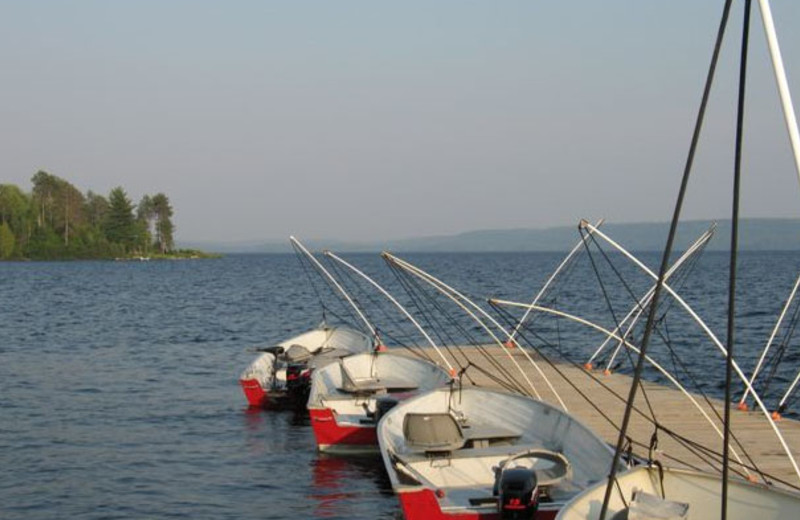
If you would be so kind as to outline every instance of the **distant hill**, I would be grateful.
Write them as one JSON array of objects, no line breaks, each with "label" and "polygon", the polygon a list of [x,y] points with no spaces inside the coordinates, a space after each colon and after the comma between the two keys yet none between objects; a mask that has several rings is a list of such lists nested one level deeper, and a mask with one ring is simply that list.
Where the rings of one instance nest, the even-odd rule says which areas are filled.
[{"label": "distant hill", "polygon": [[[353,242],[334,240],[304,240],[304,244],[315,250],[327,248],[339,252],[375,252],[386,250],[397,252],[554,252],[569,250],[579,238],[577,225],[535,229],[479,230],[450,235],[421,237],[396,240],[361,242]],[[800,219],[745,219],[740,222],[740,248],[745,251],[784,250],[800,250]],[[628,249],[634,251],[661,251],[664,247],[669,227],[669,223],[606,223],[601,228],[603,232]],[[280,253],[293,251],[287,239],[258,242],[218,243],[206,243],[200,242],[181,244],[182,247],[189,247],[218,252],[263,253]],[[677,248],[683,249],[711,225],[713,221],[687,221],[679,225]],[[727,250],[730,242],[730,222],[726,220],[718,223],[715,237],[708,246],[708,250]]]}]

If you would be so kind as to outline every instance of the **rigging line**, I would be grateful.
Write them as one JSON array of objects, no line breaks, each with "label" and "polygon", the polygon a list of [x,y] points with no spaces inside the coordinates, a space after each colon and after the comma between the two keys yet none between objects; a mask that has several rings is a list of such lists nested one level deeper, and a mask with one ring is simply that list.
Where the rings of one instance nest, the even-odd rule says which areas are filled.
[{"label": "rigging line", "polygon": [[[719,453],[696,443],[690,439],[681,436],[669,428],[655,420],[634,406],[634,410],[647,422],[651,423],[655,428],[660,429],[679,443],[687,450],[709,466],[714,467],[702,453],[697,451],[690,446],[685,446],[684,443],[696,444],[705,451],[710,451],[720,457]],[[533,345],[522,332],[521,338],[545,360],[568,384],[614,428],[619,431],[619,426],[597,406],[594,405],[594,401],[590,399],[572,384],[571,380],[555,366],[547,355]],[[625,399],[592,374],[581,370],[583,372],[602,388],[624,403]],[[700,467],[673,455],[662,453],[665,457],[682,464],[687,467],[701,471]],[[497,308],[499,314],[509,323],[515,322],[510,313],[504,309]],[[647,449],[647,444],[634,440],[634,444]],[[567,362],[575,368],[581,368],[578,364],[567,359]],[[753,470],[761,474],[763,479],[764,474],[756,466]],[[747,468],[745,464],[739,462],[740,467]],[[525,327],[524,332],[532,332],[529,328]]]},{"label": "rigging line", "polygon": [[[585,239],[580,232],[581,239],[573,248],[547,280],[543,286],[534,298],[531,305],[535,305],[544,295],[548,291],[550,286],[556,279],[559,275],[561,271],[571,264],[575,256],[582,248],[583,243]],[[523,315],[513,330],[509,335],[509,342],[513,340],[519,329],[523,325],[531,311],[530,306]],[[603,225],[604,219],[600,219],[595,226],[596,227]]]},{"label": "rigging line", "polygon": [[[469,363],[469,359],[453,339],[444,326],[434,327],[432,321],[440,323],[438,317],[423,304],[422,296],[426,296],[420,287],[416,286],[417,281],[396,266],[385,257],[384,259],[397,280],[410,298],[412,303],[417,309],[430,330],[438,337],[439,343],[443,345],[447,353],[460,370],[465,366],[453,352],[453,348]],[[472,384],[475,384],[468,373],[466,376]],[[445,339],[442,334],[447,334],[449,339]]]},{"label": "rigging line", "polygon": [[699,138],[720,51],[729,15],[732,0],[725,0],[725,3],[701,104],[698,114],[684,171],[662,260],[653,302],[649,312],[633,382],[630,392],[628,406],[623,417],[622,430],[619,436],[608,478],[605,494],[599,517],[600,520],[605,520],[612,488],[612,483],[616,477],[616,470],[630,418],[630,412],[628,408],[632,405],[636,395],[638,380],[640,379],[645,357],[654,320],[657,303],[659,299],[669,259],[674,241],[686,191]]},{"label": "rigging line", "polygon": [[310,276],[311,269],[316,273],[318,281],[321,280],[323,286],[333,294],[334,300],[339,308],[343,309],[345,314],[350,318],[345,318],[339,313],[325,303],[321,293],[317,290],[317,284],[313,284],[318,297],[323,308],[332,314],[343,323],[345,323],[357,329],[361,327],[354,325],[360,321],[358,317],[350,306],[344,304],[341,298],[326,276],[325,272],[314,264],[309,257],[312,254],[306,250],[305,252],[297,245],[292,240],[291,244],[306,270],[307,276]]},{"label": "rigging line", "polygon": [[329,307],[325,306],[324,308],[327,312],[335,317],[341,324],[349,326],[354,329],[358,329],[354,322],[350,321],[348,317],[343,316],[338,313],[333,309]]},{"label": "rigging line", "polygon": [[[793,405],[800,399],[800,395],[796,393],[791,393],[784,396],[784,397],[776,409],[779,414],[783,414],[787,410],[795,408]],[[796,386],[797,378],[796,380],[794,386]]]},{"label": "rigging line", "polygon": [[770,370],[760,392],[761,395],[766,395],[773,379],[777,373],[777,371],[788,349],[791,339],[794,335],[800,316],[800,305],[796,305],[784,335],[777,351],[770,361]]},{"label": "rigging line", "polygon": [[[722,355],[724,357],[727,351],[725,347],[708,326],[682,297],[672,289],[669,284],[663,281],[660,285],[693,319],[696,323],[705,333]],[[610,238],[597,230],[598,235],[618,250],[641,268],[656,281],[659,276],[651,271],[635,257]],[[793,468],[800,479],[800,468],[794,460],[789,447],[778,428],[771,424],[770,426],[774,433],[779,439],[784,450],[792,463]],[[749,385],[748,381],[736,362],[734,360],[733,367],[740,379]],[[765,411],[763,403],[758,395],[753,395],[758,407],[765,416],[769,418],[769,413]],[[513,305],[520,306],[524,305],[513,302],[507,302]],[[551,312],[554,310],[550,309],[544,312]]]},{"label": "rigging line", "polygon": [[304,273],[316,296],[321,308],[324,317],[326,307],[320,294],[313,280],[306,264],[307,261],[293,242],[290,242],[297,258],[300,263]]},{"label": "rigging line", "polygon": [[[329,263],[332,273],[336,275],[341,281],[342,288],[346,286],[347,291],[352,295],[352,299],[361,307],[362,311],[369,321],[373,323],[377,323],[372,314],[367,308],[371,309],[376,308],[382,311],[389,322],[393,320],[386,315],[386,311],[381,306],[376,304],[372,297],[355,282],[351,274],[334,263]],[[365,306],[361,301],[361,294],[365,297],[368,302],[369,306]],[[383,329],[380,334],[384,334]],[[346,283],[349,279],[350,284]],[[378,330],[376,326],[376,335]]]},{"label": "rigging line", "polygon": [[[354,294],[354,300],[361,302],[361,297],[355,295],[354,288],[367,300],[370,309],[376,309],[375,315],[379,312],[389,325],[393,327],[401,334],[406,334],[402,326],[393,314],[390,314],[383,304],[373,297],[370,291],[365,290],[361,285],[351,270],[355,268],[349,264],[345,264],[351,269],[346,269],[337,262],[330,262],[332,269],[337,275],[341,279],[349,280],[350,283],[348,287]],[[386,329],[381,329],[380,335],[386,337],[390,337],[401,346],[411,349],[412,347],[405,341],[394,335],[387,333]],[[364,308],[364,312],[373,323],[378,323],[372,314],[368,312],[364,306],[360,304]],[[341,260],[329,251],[324,251],[323,254],[326,258],[333,258]],[[379,285],[375,284],[378,289],[382,289]]]},{"label": "rigging line", "polygon": [[325,268],[295,237],[290,236],[290,240],[307,255],[309,260],[324,276],[323,278],[333,284],[338,292],[345,301],[351,306],[372,336],[373,340],[377,338],[376,332],[374,327],[364,315],[361,308],[350,296],[339,283]]},{"label": "rigging line", "polygon": [[[508,382],[501,378],[495,375],[479,365],[473,364],[475,363],[471,363],[463,369],[465,374],[468,367],[473,367],[489,379],[507,390],[512,392],[516,392],[516,389],[511,386]],[[473,382],[474,385],[479,386],[475,383]]]},{"label": "rigging line", "polygon": [[[385,257],[387,262],[391,262],[392,266],[404,277],[408,279],[409,283],[414,285],[419,293],[425,296],[430,306],[434,309],[449,322],[451,326],[461,333],[468,342],[476,347],[480,347],[480,343],[453,317],[436,298],[423,288],[423,284],[418,278],[413,276],[399,265],[392,261],[389,257]],[[469,357],[460,346],[457,346],[458,351],[463,355],[468,365],[471,362]],[[457,344],[455,338],[451,337],[451,342]],[[491,362],[491,358],[487,358]]]},{"label": "rigging line", "polygon": [[[778,413],[782,413],[788,406],[786,401],[789,401],[790,397],[796,389],[798,382],[800,382],[800,373],[799,371],[778,404],[777,409]],[[791,400],[792,403],[797,401],[797,397]]]},{"label": "rigging line", "polygon": [[[669,380],[691,403],[722,439],[723,435],[714,422],[693,396],[682,386],[678,380],[662,367],[659,363],[649,356],[645,356],[647,362],[651,364],[654,368]],[[625,346],[638,354],[639,348],[610,331],[597,324],[591,322],[574,315],[572,315],[556,309],[550,309],[539,307],[538,309],[544,312],[555,315],[559,315],[603,333],[625,341]],[[501,305],[521,306],[526,306],[526,304],[497,300],[493,300]],[[765,414],[767,420],[771,428],[775,428],[774,422],[770,419],[769,415]],[[778,439],[785,451],[785,441],[778,435]],[[759,401],[759,405],[763,412],[763,404]],[[738,454],[734,453],[738,459]],[[789,451],[787,455],[791,456]]]},{"label": "rigging line", "polygon": [[735,307],[736,278],[738,246],[738,233],[741,179],[741,163],[743,142],[747,63],[749,40],[750,17],[752,0],[745,0],[741,50],[739,84],[739,95],[737,111],[734,180],[731,225],[731,241],[727,332],[728,340],[725,379],[725,409],[723,451],[723,466],[721,508],[721,520],[727,520],[728,495],[729,459],[728,449],[730,438],[731,388],[735,339]]},{"label": "rigging line", "polygon": [[[615,422],[598,407],[587,395],[583,393],[561,369],[540,349],[527,339],[527,336],[523,333],[522,336],[526,343],[569,385],[588,403],[604,418],[613,426],[618,429]],[[566,363],[579,370],[602,388],[621,401],[625,402],[624,398],[613,390],[590,372],[583,370],[579,364],[565,357]],[[494,306],[503,319],[509,320],[511,316],[509,312],[490,301],[490,304]],[[657,424],[652,418],[640,410],[638,407],[634,406],[634,410],[645,420],[655,425]],[[525,327],[524,332],[530,332],[529,328]]]},{"label": "rigging line", "polygon": [[[605,419],[610,424],[616,428],[616,423],[587,395],[581,390],[577,386],[552,360],[531,342],[527,338],[526,333],[528,330],[527,326],[521,329],[519,335],[525,342],[532,349],[581,397]],[[578,364],[566,358],[567,363],[587,374],[592,379],[613,395],[617,396],[621,400],[625,401],[606,385],[600,381],[592,374],[581,369]],[[495,307],[499,315],[507,320],[510,316],[509,312],[497,306],[490,300],[489,304]],[[647,420],[651,419],[641,412],[636,407],[636,410]]]},{"label": "rigging line", "polygon": [[[563,292],[562,285],[566,285],[572,278],[574,274],[582,264],[584,262],[585,255],[581,255],[579,254],[574,257],[565,268],[559,278],[559,283],[555,285],[551,285],[542,297],[541,300],[550,301],[554,301],[558,299]],[[530,326],[534,324],[537,318],[544,316],[540,313],[534,313],[532,318],[529,322]],[[583,251],[583,247],[580,247],[580,251]],[[583,245],[582,241],[579,246]]]},{"label": "rigging line", "polygon": [[[799,275],[787,299],[775,324],[759,359],[749,381],[751,387],[757,376],[774,339],[777,334],[782,323],[789,308],[794,301],[798,290],[800,287],[800,277]],[[739,402],[740,406],[744,404],[750,392],[750,388],[745,388],[742,396]]]},{"label": "rigging line", "polygon": [[[659,328],[655,331],[662,338],[670,354],[673,364],[675,374],[679,374],[682,372],[688,377],[693,386],[694,390],[698,393],[717,419],[722,423],[723,419],[720,415],[717,406],[714,405],[709,397],[703,390],[699,383],[686,365],[673,349],[671,342],[664,338]],[[751,456],[749,452],[741,442],[738,437],[732,433],[733,440],[738,448],[759,474],[763,477],[763,473]],[[740,459],[737,463],[745,467]],[[677,369],[679,364],[680,370]]]},{"label": "rigging line", "polygon": [[[458,323],[451,317],[434,296],[428,293],[419,281],[394,264],[386,256],[385,259],[395,269],[397,276],[404,278],[408,286],[413,287],[418,296],[418,300],[426,302],[426,306],[429,316],[438,324],[440,329],[448,336],[448,340],[445,345],[449,353],[459,366],[461,371],[470,364],[470,359],[465,350],[461,344],[461,340],[456,338],[450,331],[454,327],[458,332]],[[463,361],[453,354],[452,348],[463,357]],[[468,374],[467,378],[474,383]],[[421,304],[416,306],[421,309]]]},{"label": "rigging line", "polygon": [[[489,326],[485,323],[484,318],[491,320],[493,326],[507,336],[508,332],[483,309],[462,293],[426,272],[403,260],[392,256],[393,261],[410,273],[424,281],[456,305],[463,311],[479,326],[485,331],[500,348],[502,353],[506,354],[507,359],[511,362],[531,389],[533,395],[521,388],[521,394],[541,398],[533,383],[512,354]],[[565,405],[534,361],[528,357],[527,359],[534,367],[556,396],[562,408],[566,409]],[[475,346],[479,348],[479,352],[485,352],[484,348],[476,341]],[[511,381],[517,382],[515,377],[506,372]],[[487,351],[486,356],[487,360],[492,361],[493,356],[489,356]],[[527,354],[524,350],[520,350],[523,355]],[[475,312],[479,313],[483,318],[477,316]]]},{"label": "rigging line", "polygon": [[[507,380],[515,386],[517,392],[524,395],[530,395],[525,389],[523,385],[478,341],[453,317],[435,297],[427,292],[422,291],[429,299],[431,303],[451,324],[455,328],[459,331],[478,353],[482,355],[486,361],[507,378]],[[402,270],[404,275],[412,279],[415,284],[421,286],[423,279],[404,268],[396,258],[388,254],[386,258],[396,265],[397,268]],[[427,284],[432,286],[437,290],[436,295],[444,295],[464,310],[469,313],[466,308],[452,297],[446,294],[429,281],[425,280]],[[469,356],[466,361],[470,361]]]},{"label": "rigging line", "polygon": [[[687,451],[709,467],[719,472],[720,461],[722,454],[714,450],[685,437],[673,431],[666,428],[661,425],[660,428],[663,432]],[[732,468],[735,473],[746,480],[750,474],[750,470],[757,472],[764,478],[764,474],[758,470],[758,468],[749,467],[742,462],[738,462],[736,467],[741,469]]]},{"label": "rigging line", "polygon": [[[709,457],[713,456],[712,460],[714,460],[718,465],[723,456],[722,453],[678,433],[663,425],[659,425],[661,430],[710,466],[715,467],[710,463],[708,459],[704,459],[701,453]],[[768,473],[762,471],[755,465],[750,466],[739,460],[736,465],[746,471],[744,473],[737,471],[740,476],[747,477],[750,470],[759,474],[765,482],[770,482],[767,477],[772,478]],[[797,488],[797,486],[789,484],[790,487]]]},{"label": "rigging line", "polygon": [[445,332],[443,328],[434,326],[432,320],[437,319],[421,305],[421,298],[417,295],[416,290],[411,284],[404,274],[397,269],[394,265],[387,261],[387,264],[390,270],[394,275],[396,279],[411,301],[411,304],[417,309],[418,313],[427,326],[437,338],[439,343],[442,344],[457,364],[459,364],[457,357],[452,354],[449,346],[450,342],[449,338],[444,338],[443,333]]},{"label": "rigging line", "polygon": [[634,305],[638,304],[638,298],[633,290],[627,282],[625,278],[605,251],[600,245],[595,235],[591,235],[590,238],[595,245],[605,261],[627,292],[630,297],[634,302]]},{"label": "rigging line", "polygon": [[766,375],[763,379],[758,390],[758,393],[766,398],[773,380],[782,362],[787,350],[787,343],[782,342],[771,356],[769,360],[769,369]]},{"label": "rigging line", "polygon": [[776,373],[779,365],[783,359],[784,351],[787,346],[783,342],[771,353],[765,364],[763,365],[769,367],[767,374],[758,381],[758,385],[757,394],[766,396],[772,379]]},{"label": "rigging line", "polygon": [[[622,327],[618,319],[607,291],[590,249],[587,244],[587,254],[590,261],[599,284],[608,309],[611,314],[616,330],[621,330]],[[646,404],[652,416],[656,418],[655,411],[643,385],[640,388]],[[639,304],[638,300],[631,292],[610,261],[605,254],[603,256],[611,266],[613,270],[618,276],[635,301],[635,305]],[[628,348],[624,350],[627,356],[631,366],[635,366],[632,354]],[[602,249],[596,241],[593,234],[590,238],[599,250],[604,253]]]},{"label": "rigging line", "polygon": [[[340,298],[336,297],[336,292],[326,280],[324,276],[320,270],[314,266],[305,254],[292,243],[294,249],[318,298],[323,311],[323,319],[325,319],[325,312],[327,311],[332,314],[340,321],[353,327],[353,328],[359,328],[354,324],[359,321],[357,316],[353,312],[352,308],[345,305],[341,302]],[[349,318],[345,318],[335,310],[326,304],[321,294],[317,288],[317,284],[313,282],[309,270],[313,270],[322,281],[323,286],[332,292],[335,296],[334,301],[343,309],[345,313],[349,315]]]},{"label": "rigging line", "polygon": [[[670,277],[670,284],[674,291],[679,294],[688,282],[690,275],[698,264],[713,234],[697,248],[697,254],[693,254],[688,260],[685,265],[680,266],[675,275]],[[657,322],[665,322],[667,315],[676,304],[675,299],[671,298],[663,301],[658,305],[661,312],[660,317],[657,318]]]},{"label": "rigging line", "polygon": [[[637,407],[633,407],[637,414],[656,428],[663,431],[701,461],[711,467],[715,467],[703,452],[710,452],[716,454],[718,459],[720,455],[712,450],[678,434],[642,411]],[[619,426],[607,415],[585,394],[580,390],[551,362],[549,357],[531,344],[521,331],[521,336],[555,371],[591,406],[614,428],[619,431]],[[619,400],[625,402],[624,398],[613,390],[591,373],[582,371],[601,387]],[[676,456],[664,453],[665,457],[694,469],[701,470],[701,468]],[[647,444],[634,440],[634,443],[646,449]],[[575,368],[581,369],[577,363],[567,360]],[[503,318],[509,321],[510,313],[503,311],[507,316]],[[702,452],[690,446],[695,445],[702,448]],[[748,468],[745,464],[739,462],[740,467]],[[761,471],[757,468],[754,470],[763,475]],[[526,326],[524,332],[530,332]],[[686,443],[691,443],[687,447]]]},{"label": "rigging line", "polygon": [[[425,338],[429,343],[441,357],[447,369],[453,369],[447,360],[441,353],[435,343],[404,306],[385,289],[373,279],[368,276],[362,271],[330,251],[326,251],[324,254],[347,268],[352,272],[360,276],[374,287],[390,301],[416,328]],[[417,345],[418,349],[427,355],[424,349]],[[395,326],[400,330],[402,330],[396,322]],[[389,314],[384,308],[385,313]]]},{"label": "rigging line", "polygon": [[[688,278],[688,272],[693,270],[698,258],[713,235],[714,225],[705,232],[676,260],[666,275],[666,279],[676,278],[678,282],[678,292]],[[644,307],[652,297],[655,286],[651,286],[643,297],[639,298],[639,303],[631,309],[623,320],[623,324],[630,319],[630,324],[625,333],[626,337],[639,321],[645,309]],[[675,300],[670,298],[657,322],[664,322],[666,316]],[[606,366],[610,369],[623,343],[619,342]],[[591,363],[607,343],[612,340],[609,336],[600,346],[587,363]]]}]

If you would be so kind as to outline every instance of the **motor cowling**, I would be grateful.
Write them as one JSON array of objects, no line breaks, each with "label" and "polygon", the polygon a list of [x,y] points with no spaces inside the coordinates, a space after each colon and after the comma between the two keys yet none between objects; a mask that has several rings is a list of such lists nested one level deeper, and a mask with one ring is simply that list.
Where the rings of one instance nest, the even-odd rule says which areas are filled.
[{"label": "motor cowling", "polygon": [[384,396],[378,398],[375,405],[376,409],[374,414],[375,422],[379,422],[382,417],[395,406],[399,403],[398,399],[390,396]]},{"label": "motor cowling", "polygon": [[539,492],[536,474],[531,468],[517,467],[500,471],[498,477],[500,481],[496,483],[498,491],[498,506],[501,519],[506,520],[533,520],[539,504]]},{"label": "motor cowling", "polygon": [[286,369],[286,389],[287,393],[291,398],[301,400],[305,398],[307,399],[310,388],[311,371],[305,363],[289,363]]}]

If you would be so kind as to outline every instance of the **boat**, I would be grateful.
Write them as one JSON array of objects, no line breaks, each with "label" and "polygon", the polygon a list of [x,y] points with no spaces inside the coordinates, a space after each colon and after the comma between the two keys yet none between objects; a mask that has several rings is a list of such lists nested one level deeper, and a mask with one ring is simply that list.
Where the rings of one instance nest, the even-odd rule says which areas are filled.
[{"label": "boat", "polygon": [[384,464],[406,520],[480,520],[517,518],[552,519],[566,502],[588,487],[605,481],[614,451],[595,433],[561,409],[536,399],[512,393],[454,384],[449,387],[437,389],[398,404],[383,415],[378,427],[378,439]]},{"label": "boat", "polygon": [[448,371],[431,362],[386,351],[377,351],[344,357],[314,372],[307,407],[319,451],[337,453],[376,452],[378,448],[376,437],[376,426],[383,413],[402,400],[446,384],[452,380]]},{"label": "boat", "polygon": [[[640,465],[617,475],[609,503],[606,516],[609,520],[646,518],[663,519],[711,519],[720,517],[720,501],[722,482],[718,475],[655,465]],[[800,497],[795,493],[763,484],[754,483],[741,479],[730,479],[728,483],[727,520],[745,520],[749,519],[770,520],[797,518],[800,502]],[[568,503],[556,517],[557,520],[586,519],[599,519],[607,484],[604,479],[588,489]]]},{"label": "boat", "polygon": [[314,283],[314,278],[309,275],[309,280],[322,308],[322,324],[316,328],[288,339],[274,346],[257,348],[259,355],[240,375],[240,384],[250,407],[272,408],[287,405],[304,406],[307,401],[311,384],[311,375],[314,371],[346,355],[368,352],[382,347],[375,327],[367,317],[362,309],[341,284],[297,238],[290,235],[289,239],[304,270],[317,273],[319,278],[358,320],[366,333],[351,326],[328,326],[326,319],[326,306],[319,290]]},{"label": "boat", "polygon": [[355,329],[347,326],[330,326],[323,324],[318,327],[288,339],[276,345],[257,349],[260,353],[240,375],[239,382],[250,407],[261,408],[277,407],[288,404],[300,403],[305,404],[310,384],[311,373],[344,356],[371,351],[373,343],[370,337]]}]

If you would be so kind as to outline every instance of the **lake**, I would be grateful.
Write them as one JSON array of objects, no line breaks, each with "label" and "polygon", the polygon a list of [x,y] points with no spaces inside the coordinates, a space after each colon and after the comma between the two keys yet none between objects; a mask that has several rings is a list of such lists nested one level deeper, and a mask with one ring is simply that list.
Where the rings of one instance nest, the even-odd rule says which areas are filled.
[{"label": "lake", "polygon": [[[85,518],[293,519],[297,518],[398,519],[400,510],[378,457],[342,458],[317,455],[309,422],[303,414],[248,410],[237,381],[239,373],[254,357],[251,347],[269,345],[317,325],[323,317],[317,294],[322,284],[309,282],[308,273],[294,255],[231,255],[220,259],[191,261],[126,262],[0,263],[0,512],[2,519]],[[547,253],[511,254],[422,254],[402,256],[469,294],[529,301],[564,255]],[[742,253],[737,341],[742,366],[751,369],[800,270],[800,253]],[[724,342],[727,255],[707,252],[681,284],[681,293]],[[620,312],[625,284],[598,285],[592,274],[596,268],[613,278],[614,272],[585,260],[571,272],[573,284],[552,300],[572,306],[576,312],[594,316],[610,306],[599,294],[606,289]],[[705,389],[720,395],[721,358],[683,318],[676,318],[666,332],[704,377]],[[343,255],[402,295],[398,280],[377,255]],[[597,344],[551,324],[543,327],[572,343],[554,347],[579,360],[586,355],[571,344]],[[799,358],[789,344],[773,385],[784,389],[796,372]],[[403,332],[390,323],[383,326],[387,336],[400,337]],[[658,266],[658,254],[640,256],[653,268]],[[632,279],[630,289],[640,291],[650,282]],[[326,314],[331,319],[338,308],[332,304]],[[696,355],[701,345],[709,354]]]}]

